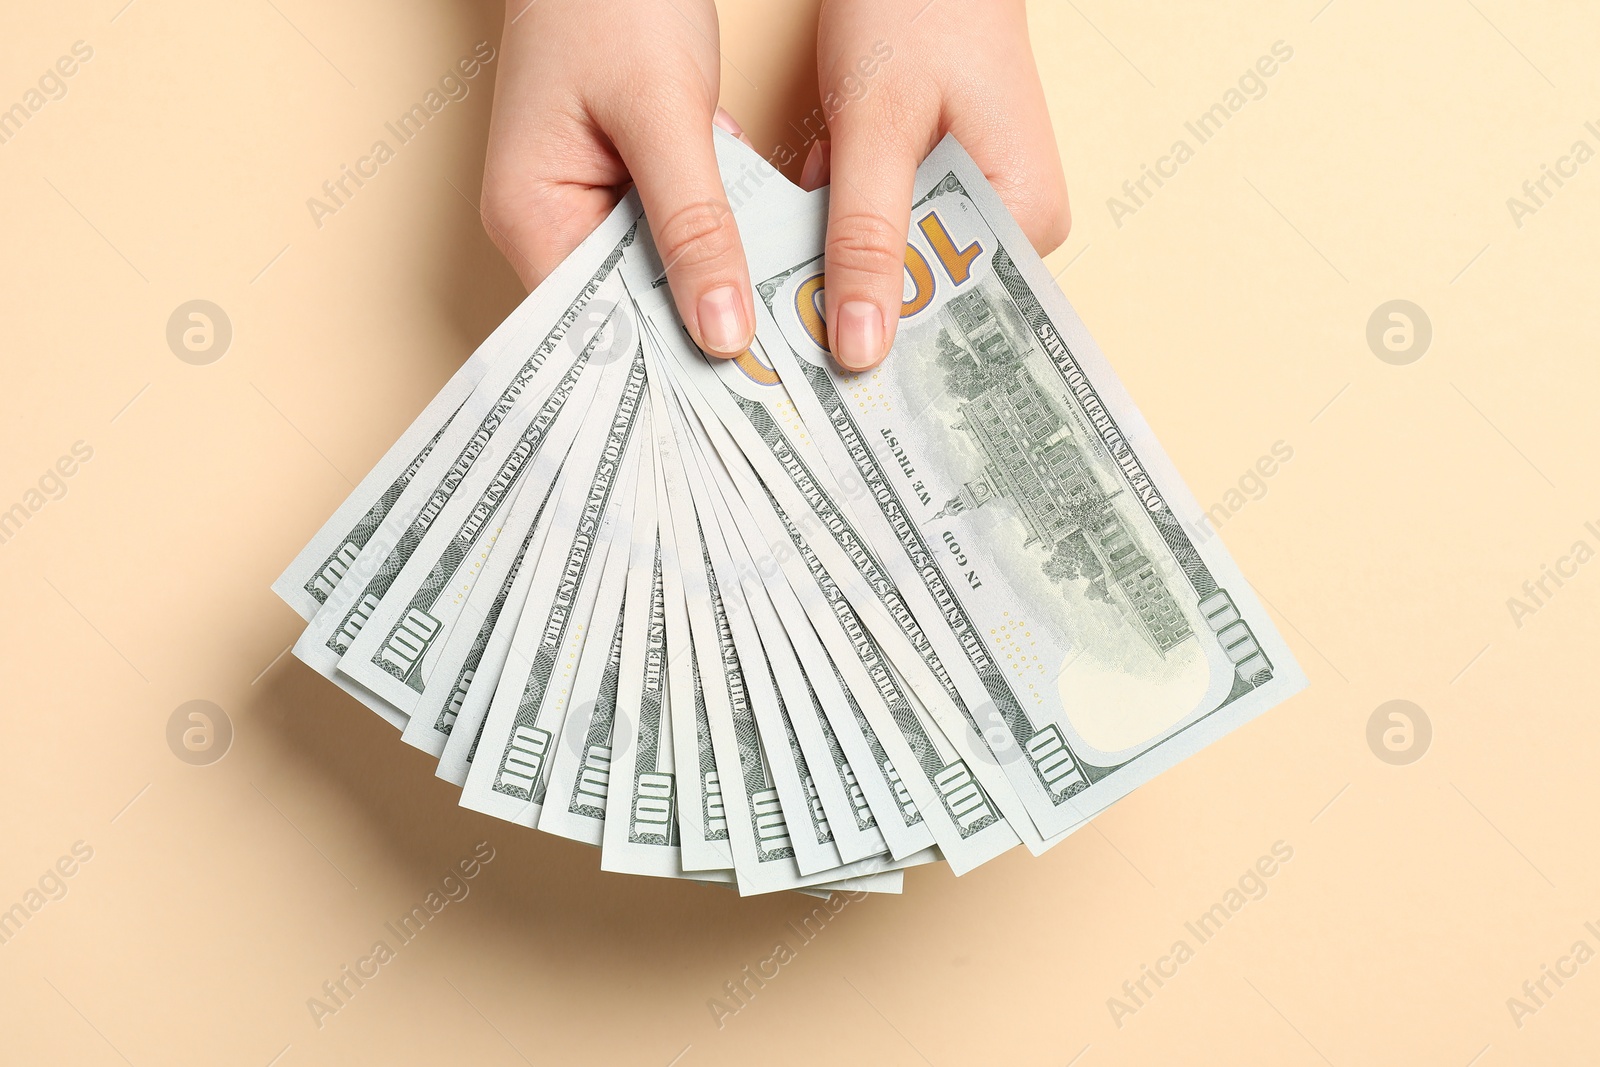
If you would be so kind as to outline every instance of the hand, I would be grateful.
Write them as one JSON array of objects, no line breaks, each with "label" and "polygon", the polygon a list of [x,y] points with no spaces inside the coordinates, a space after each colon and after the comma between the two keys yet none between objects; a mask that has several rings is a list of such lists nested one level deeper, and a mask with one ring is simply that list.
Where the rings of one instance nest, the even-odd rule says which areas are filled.
[{"label": "hand", "polygon": [[903,292],[903,265],[916,167],[946,133],[953,133],[984,172],[1041,256],[1059,246],[1071,228],[1064,174],[1030,45],[1023,0],[984,0],[980,3],[930,0],[824,0],[819,26],[818,67],[821,96],[845,102],[829,121],[830,143],[816,142],[802,172],[802,184],[814,188],[831,180],[824,307],[832,352],[843,368],[856,371],[878,365],[893,343]]},{"label": "hand", "polygon": [[740,132],[717,107],[719,76],[718,25],[713,0],[537,0],[508,0],[485,169],[482,212],[485,228],[530,290],[600,223],[633,181],[638,189],[682,319],[701,347],[717,355],[737,355],[751,344],[754,323],[747,264],[719,176],[711,135],[714,112],[724,128]]}]

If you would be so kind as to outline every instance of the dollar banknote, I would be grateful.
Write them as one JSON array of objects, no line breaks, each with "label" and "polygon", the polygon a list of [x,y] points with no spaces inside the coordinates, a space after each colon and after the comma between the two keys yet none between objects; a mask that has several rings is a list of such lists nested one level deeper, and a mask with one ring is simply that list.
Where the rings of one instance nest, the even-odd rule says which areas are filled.
[{"label": "dollar banknote", "polygon": [[734,137],[716,133],[716,158],[755,282],[757,338],[732,360],[701,353],[680,319],[647,223],[631,196],[476,350],[283,572],[274,588],[307,622],[295,654],[438,760],[437,776],[459,786],[464,807],[597,847],[602,870],[761,893],[901,892],[908,870],[939,861],[963,875],[1020,844],[1040,854],[1136,787],[1287,698],[1306,684],[1294,657],[1217,537],[1193,538],[1201,511],[1109,365],[975,163],[948,137],[917,170],[897,342],[882,367],[844,373],[829,354],[825,316],[827,191],[801,192]]},{"label": "dollar banknote", "polygon": [[533,346],[532,336],[547,331],[550,320],[561,320],[574,302],[575,281],[592,285],[592,276],[623,241],[641,215],[637,196],[625,197],[594,232],[486,338],[352,492],[274,583],[272,589],[307,621],[313,617],[342,582],[364,549],[383,530],[392,544],[400,534],[388,520],[395,505],[426,463],[466,402],[492,370],[516,358],[517,353]]},{"label": "dollar banknote", "polygon": [[[516,584],[523,560],[535,551],[545,507],[562,484],[560,476],[540,500],[531,518],[527,518],[520,494],[514,499],[505,522],[514,530],[526,529],[519,543],[492,544],[481,574],[466,597],[455,626],[443,640],[435,662],[401,737],[403,741],[436,757],[442,755],[484,661],[501,614],[510,607],[509,619],[520,615],[521,599],[513,594],[527,588]],[[484,672],[486,677],[498,677],[498,665]],[[537,494],[529,494],[526,506],[531,506]],[[490,662],[503,662],[503,656]]]},{"label": "dollar banknote", "polygon": [[598,811],[602,824],[602,868],[614,872],[669,877],[682,873],[678,806],[679,802],[667,676],[668,645],[661,528],[657,520],[658,483],[652,467],[651,484],[639,486],[629,559],[639,565],[630,568],[624,603],[624,640],[606,776],[607,799]]},{"label": "dollar banknote", "polygon": [[710,725],[710,702],[726,705],[729,699],[722,661],[711,657],[717,643],[703,618],[698,628],[688,603],[691,596],[707,597],[701,545],[681,450],[682,444],[674,430],[671,399],[662,374],[650,376],[653,422],[664,607],[667,623],[668,709],[673,718],[672,739],[681,795],[679,805],[680,860],[685,871],[733,869],[733,857],[722,787]]},{"label": "dollar banknote", "polygon": [[[499,430],[527,419],[563,382],[583,350],[568,344],[568,333],[590,310],[589,303],[614,274],[638,226],[633,222],[602,256],[600,245],[588,250],[599,262],[588,275],[567,278],[575,288],[563,306],[552,308],[543,336],[532,350],[494,363],[432,445],[427,456],[388,511],[380,527],[364,545],[294,646],[295,656],[403,729],[409,714],[387,698],[339,670],[340,662],[409,560],[480,460],[494,457]],[[546,297],[554,303],[564,294],[551,290]]]},{"label": "dollar banknote", "polygon": [[[740,526],[750,523],[698,418],[690,411],[681,417],[690,430],[697,473],[696,492],[706,499],[719,527],[714,554],[724,572],[719,581],[726,588],[736,582],[747,619],[737,613],[732,617],[754,632],[745,636],[747,646],[758,642],[771,677],[770,691],[762,677],[755,678],[751,689],[761,689],[753,705],[762,738],[771,738],[780,751],[787,749],[788,760],[774,759],[785,811],[805,812],[796,846],[796,860],[804,874],[886,853],[886,847],[853,771],[824,713],[814,686],[808,679],[772,597],[779,596],[787,606],[793,599],[781,577],[771,570],[765,580],[750,555]],[[809,631],[810,623],[795,611],[795,624]]]},{"label": "dollar banknote", "polygon": [[551,518],[551,535],[539,563],[487,716],[480,745],[462,793],[465,806],[530,826],[536,825],[547,784],[551,744],[563,718],[572,675],[585,640],[618,516],[632,514],[631,489],[638,464],[629,462],[637,447],[634,429],[645,398],[644,359],[637,342],[632,359],[603,368],[597,399],[610,417],[590,419],[573,447],[571,474]]},{"label": "dollar banknote", "polygon": [[[559,500],[564,492],[567,479],[564,472],[552,487],[550,496],[537,514],[523,515],[521,506],[527,501],[520,497],[508,521],[515,531],[528,526],[523,557],[510,563],[501,587],[507,595],[493,621],[486,619],[466,649],[447,649],[441,665],[454,661],[458,654],[462,660],[447,705],[435,716],[435,733],[443,737],[436,776],[459,786],[464,785],[481,736],[487,712],[510,652],[514,635],[533,583],[535,566],[551,536],[551,524],[547,519],[550,498]],[[432,693],[425,692],[424,697],[434,707],[443,697],[436,684]],[[466,631],[458,629],[449,643],[452,647],[467,640]],[[442,686],[449,678],[447,672],[434,675],[434,680]]]},{"label": "dollar banknote", "polygon": [[593,401],[606,367],[628,350],[632,318],[602,286],[590,306],[601,318],[586,338],[574,329],[566,335],[577,351],[562,375],[543,398],[518,405],[497,434],[494,455],[479,458],[439,513],[339,661],[339,670],[409,713],[413,709],[498,536],[511,502],[523,489],[540,496],[552,485]]},{"label": "dollar banknote", "polygon": [[[579,693],[593,689],[595,696],[575,702],[563,722],[551,768],[547,802],[541,808],[540,830],[598,846],[602,843],[606,808],[609,801],[618,707],[623,694],[623,678],[639,678],[645,670],[652,611],[656,567],[657,543],[652,450],[640,447],[626,555],[620,540],[608,557],[607,567],[620,566],[623,582],[613,637],[602,664],[597,655],[599,645],[585,647]],[[641,414],[641,440],[651,440],[649,403]]]},{"label": "dollar banknote", "polygon": [[[970,157],[948,137],[919,168],[906,262],[911,294],[904,302],[893,362],[873,374],[841,375],[829,357],[820,312],[825,268],[820,256],[763,263],[756,268],[767,352],[827,463],[859,477],[865,489],[851,504],[877,554],[926,589],[923,616],[930,633],[949,634],[939,652],[947,669],[972,679],[960,717],[985,742],[967,758],[998,765],[1046,839],[1061,835],[1150,777],[1303,687],[1299,666],[1218,540],[1194,544],[1199,508],[1071,307]],[[945,709],[946,733],[961,736],[962,720]]]},{"label": "dollar banknote", "polygon": [[[798,596],[828,654],[828,660],[845,683],[883,754],[878,768],[894,800],[892,811],[879,812],[880,825],[893,826],[896,820],[911,834],[913,826],[930,835],[954,870],[963,873],[991,859],[1017,843],[1016,831],[973,777],[960,753],[930,718],[885,650],[884,639],[896,633],[845,560],[827,560],[832,545],[824,536],[808,535],[792,516],[800,514],[797,505],[780,503],[781,482],[743,483],[752,518],[766,540],[767,550]],[[923,848],[929,842],[919,834],[908,847]]]}]

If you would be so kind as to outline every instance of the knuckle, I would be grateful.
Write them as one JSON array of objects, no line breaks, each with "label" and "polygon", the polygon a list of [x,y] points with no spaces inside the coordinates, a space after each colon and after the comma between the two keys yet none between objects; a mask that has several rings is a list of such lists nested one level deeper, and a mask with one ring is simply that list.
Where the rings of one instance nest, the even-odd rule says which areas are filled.
[{"label": "knuckle", "polygon": [[485,232],[496,249],[521,272],[522,267],[532,266],[508,233],[509,219],[503,212],[485,203],[480,209],[480,221]]},{"label": "knuckle", "polygon": [[548,260],[548,236],[559,231],[564,223],[537,185],[510,183],[486,179],[479,203],[479,220],[490,241],[511,264],[530,287],[547,275],[552,265]]},{"label": "knuckle", "polygon": [[829,267],[870,275],[898,275],[904,264],[906,237],[881,216],[870,212],[852,212],[832,219],[829,224],[825,252]]},{"label": "knuckle", "polygon": [[501,207],[485,199],[480,207],[479,214],[480,223],[491,240],[502,252],[506,250],[504,246],[505,242],[504,232],[507,221],[505,213]]},{"label": "knuckle", "polygon": [[1046,254],[1063,244],[1071,230],[1071,210],[1064,181],[1047,179],[1023,168],[1015,168],[996,175],[990,180],[1039,254]]},{"label": "knuckle", "polygon": [[692,268],[721,260],[738,249],[738,240],[732,221],[732,213],[719,201],[699,201],[682,206],[671,212],[656,227],[655,237],[659,254],[665,264]]},{"label": "knuckle", "polygon": [[1052,232],[1053,238],[1051,245],[1052,249],[1066,242],[1071,232],[1073,220],[1070,205],[1063,199],[1056,216],[1055,227]]},{"label": "knuckle", "polygon": [[1072,215],[1066,191],[1064,187],[1051,191],[1044,197],[1040,205],[1037,217],[1039,221],[1035,229],[1034,242],[1041,255],[1050,252],[1064,243],[1070,234],[1072,225]]},{"label": "knuckle", "polygon": [[481,194],[479,210],[480,221],[491,240],[504,251],[504,246],[510,239],[510,235],[525,210],[525,197],[518,194],[501,182],[486,180]]}]

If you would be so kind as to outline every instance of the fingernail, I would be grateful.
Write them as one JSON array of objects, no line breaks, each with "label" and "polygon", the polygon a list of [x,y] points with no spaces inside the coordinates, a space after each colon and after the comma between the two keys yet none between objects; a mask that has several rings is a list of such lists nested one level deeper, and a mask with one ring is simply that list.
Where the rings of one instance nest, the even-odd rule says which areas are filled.
[{"label": "fingernail", "polygon": [[701,297],[698,307],[698,323],[701,340],[705,347],[720,354],[729,355],[737,354],[747,348],[751,340],[751,331],[736,289],[732,286],[725,285],[710,290]]},{"label": "fingernail", "polygon": [[882,355],[884,332],[884,320],[878,308],[867,301],[851,300],[839,306],[834,349],[835,356],[844,367],[851,370],[863,370],[877,363]]},{"label": "fingernail", "polygon": [[719,106],[714,113],[714,124],[725,131],[736,136],[741,136],[744,132],[740,125],[729,112]]},{"label": "fingernail", "polygon": [[822,184],[829,160],[828,141],[816,140],[813,144],[804,162],[800,176],[799,186],[808,191],[814,190]]}]

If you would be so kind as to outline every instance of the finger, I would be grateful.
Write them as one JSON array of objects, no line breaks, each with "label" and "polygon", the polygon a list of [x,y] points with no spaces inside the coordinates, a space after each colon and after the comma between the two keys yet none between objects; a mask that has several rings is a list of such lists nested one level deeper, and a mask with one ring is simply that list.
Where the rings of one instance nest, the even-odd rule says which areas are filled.
[{"label": "finger", "polygon": [[[1071,228],[1071,215],[1062,161],[1045,98],[1037,78],[1026,78],[1002,100],[989,98],[973,99],[952,120],[950,130],[984,171],[991,185],[1041,257],[1063,244]],[[1024,40],[1015,64],[1032,63]]]},{"label": "finger", "polygon": [[1065,242],[1070,233],[1072,220],[1068,191],[1060,156],[1056,149],[1053,134],[1046,119],[1042,129],[1023,133],[1029,143],[1026,153],[1030,161],[1021,180],[1011,183],[1012,194],[1008,205],[1023,231],[1041,257],[1053,251]]},{"label": "finger", "polygon": [[1064,243],[1071,229],[1071,213],[1061,161],[1047,117],[1030,123],[1020,103],[1014,114],[953,124],[951,131],[978,163],[991,186],[1039,255],[1046,255]]},{"label": "finger", "polygon": [[487,233],[510,263],[527,289],[532,291],[604,219],[620,198],[615,187],[532,180],[508,182],[498,180],[487,167],[479,216]]},{"label": "finger", "polygon": [[713,124],[736,137],[748,147],[754,149],[754,144],[745,132],[742,127],[725,108],[718,106],[713,117]]},{"label": "finger", "polygon": [[819,139],[814,142],[803,164],[799,181],[801,188],[807,191],[813,191],[827,184],[830,179],[831,142]]},{"label": "finger", "polygon": [[887,116],[857,116],[841,124],[832,137],[830,156],[831,184],[826,246],[825,311],[831,348],[836,360],[847,370],[863,370],[878,365],[892,345],[902,303],[905,253],[915,170],[921,155],[888,127]]},{"label": "finger", "polygon": [[688,107],[657,110],[651,117],[635,113],[610,134],[637,188],[681,318],[700,347],[716,356],[733,357],[746,350],[753,339],[753,310],[748,271],[737,227],[720,179],[711,132],[711,107]]}]

